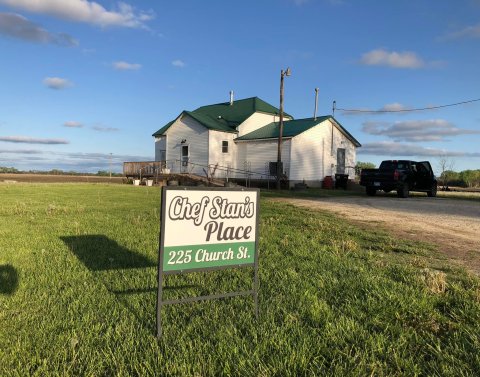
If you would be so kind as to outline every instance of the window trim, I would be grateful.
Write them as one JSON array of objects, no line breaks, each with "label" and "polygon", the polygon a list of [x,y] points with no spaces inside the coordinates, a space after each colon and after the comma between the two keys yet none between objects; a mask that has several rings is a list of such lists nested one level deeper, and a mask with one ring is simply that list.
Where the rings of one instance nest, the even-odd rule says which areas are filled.
[{"label": "window trim", "polygon": [[228,140],[222,140],[222,153],[227,154],[229,153],[229,144]]}]

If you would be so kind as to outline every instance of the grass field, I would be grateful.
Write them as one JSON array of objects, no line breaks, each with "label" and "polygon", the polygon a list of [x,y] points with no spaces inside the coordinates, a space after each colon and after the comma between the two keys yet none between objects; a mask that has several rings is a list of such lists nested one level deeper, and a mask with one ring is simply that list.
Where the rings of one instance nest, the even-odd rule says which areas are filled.
[{"label": "grass field", "polygon": [[[222,375],[262,376],[337,375],[435,375],[443,376],[480,375],[480,280],[462,271],[445,266],[441,271],[431,268],[432,246],[394,239],[380,232],[361,230],[332,215],[300,209],[263,198],[261,204],[260,241],[260,319],[255,321],[253,299],[246,297],[167,307],[163,314],[164,336],[159,343],[155,337],[155,313],[160,194],[158,188],[94,184],[0,184],[0,376],[55,375],[87,376]],[[253,271],[243,269],[169,276],[166,283],[166,299],[250,289]]]}]

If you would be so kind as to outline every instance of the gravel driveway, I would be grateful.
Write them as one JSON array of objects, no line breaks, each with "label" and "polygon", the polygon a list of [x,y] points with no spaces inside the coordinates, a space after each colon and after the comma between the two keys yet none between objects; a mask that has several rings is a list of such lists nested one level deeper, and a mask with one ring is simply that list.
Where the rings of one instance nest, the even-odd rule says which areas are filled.
[{"label": "gravel driveway", "polygon": [[461,264],[467,269],[480,275],[480,201],[441,198],[415,197],[404,199],[391,196],[385,197],[366,197],[356,196],[354,197],[338,197],[311,199],[277,199],[299,206],[334,212],[354,222],[377,227],[381,227],[403,238],[427,242],[438,246],[438,251],[443,254],[449,259]]}]

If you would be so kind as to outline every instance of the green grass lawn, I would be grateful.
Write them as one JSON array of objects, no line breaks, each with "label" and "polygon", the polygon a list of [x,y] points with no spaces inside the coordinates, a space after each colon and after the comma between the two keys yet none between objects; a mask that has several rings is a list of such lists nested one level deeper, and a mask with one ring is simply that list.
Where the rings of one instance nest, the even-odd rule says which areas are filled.
[{"label": "green grass lawn", "polygon": [[[395,239],[379,232],[361,230],[330,214],[301,209],[264,198],[261,202],[260,240],[260,317],[256,322],[252,297],[242,297],[166,307],[163,313],[164,334],[159,343],[155,336],[155,315],[160,194],[158,188],[138,187],[123,185],[61,184],[0,184],[0,376],[55,375],[87,376],[230,375],[254,376],[343,375],[436,375],[442,376],[480,375],[480,280],[462,271],[444,266],[441,271],[432,268],[430,256],[436,252],[432,246]],[[253,270],[246,268],[171,276],[166,279],[165,299],[251,289]]]}]

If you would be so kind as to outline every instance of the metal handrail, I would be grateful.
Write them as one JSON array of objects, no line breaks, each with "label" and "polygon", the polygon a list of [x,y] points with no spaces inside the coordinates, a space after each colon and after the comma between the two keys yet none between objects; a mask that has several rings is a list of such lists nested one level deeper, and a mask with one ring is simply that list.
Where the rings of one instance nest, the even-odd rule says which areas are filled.
[{"label": "metal handrail", "polygon": [[[211,177],[211,179],[220,180],[226,180],[228,183],[229,174],[236,173],[245,176],[245,183],[248,188],[252,176],[257,177],[257,179],[265,179],[269,182],[273,176],[269,174],[246,169],[233,168],[230,166],[226,166],[215,164],[202,164],[176,159],[170,160],[154,161],[142,162],[148,164],[137,169],[137,172],[142,180],[142,172],[148,169],[152,172],[157,179],[159,174],[164,169],[177,170],[181,174],[191,174],[195,167],[206,168],[210,174],[210,169],[216,166],[216,171],[226,172],[226,176],[217,178]],[[185,168],[184,163],[186,163],[186,170],[181,168]],[[207,172],[207,180],[209,178]]]},{"label": "metal handrail", "polygon": [[[221,171],[237,172],[245,174],[256,175],[263,177],[265,174],[249,170],[233,168],[231,167],[214,164],[207,164],[209,165],[194,163],[186,160],[187,164],[189,165],[193,165],[191,166],[198,167],[209,168],[217,166],[217,169]],[[180,163],[185,162],[185,161],[180,160],[176,159],[178,160],[169,160],[171,162],[176,162]],[[167,160],[166,160],[167,163],[169,161]]]}]

